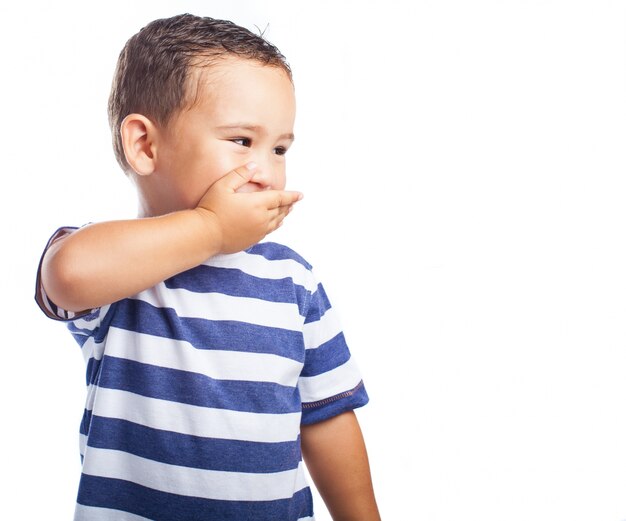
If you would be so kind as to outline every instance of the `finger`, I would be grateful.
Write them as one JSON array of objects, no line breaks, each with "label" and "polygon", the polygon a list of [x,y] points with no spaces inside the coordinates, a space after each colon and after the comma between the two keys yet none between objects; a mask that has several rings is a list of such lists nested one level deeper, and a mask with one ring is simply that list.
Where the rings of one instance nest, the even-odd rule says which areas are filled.
[{"label": "finger", "polygon": [[275,230],[277,227],[281,226],[286,216],[291,212],[292,206],[282,206],[270,211],[274,212],[271,218],[269,223],[271,228]]},{"label": "finger", "polygon": [[226,189],[234,192],[236,191],[247,183],[250,182],[257,169],[257,164],[250,162],[244,166],[234,169],[217,182],[223,183]]},{"label": "finger", "polygon": [[299,192],[295,191],[269,191],[263,192],[269,199],[267,208],[272,209],[284,207],[289,207],[299,201],[303,198],[303,194]]}]

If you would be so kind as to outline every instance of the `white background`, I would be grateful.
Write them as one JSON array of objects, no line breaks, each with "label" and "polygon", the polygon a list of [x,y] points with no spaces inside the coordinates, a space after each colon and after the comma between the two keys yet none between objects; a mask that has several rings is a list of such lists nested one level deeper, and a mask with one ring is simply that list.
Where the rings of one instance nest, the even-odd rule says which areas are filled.
[{"label": "white background", "polygon": [[[343,319],[348,340],[364,374],[372,402],[358,413],[367,440],[378,501],[385,520],[472,521],[619,521],[626,518],[626,194],[624,145],[626,137],[626,3],[606,0],[414,1],[172,1],[44,2],[0,3],[2,199],[1,368],[2,519],[71,519],[79,471],[77,433],[84,400],[84,370],[79,350],[62,325],[46,320],[33,303],[35,268],[46,239],[57,226],[134,216],[134,192],[112,158],[105,106],[115,61],[124,41],[152,19],[184,12],[230,19],[249,28],[261,27],[292,63],[299,104],[295,146],[289,153],[289,187],[303,191],[306,197],[273,239],[287,241],[315,265]],[[330,519],[318,499],[318,521]]]}]

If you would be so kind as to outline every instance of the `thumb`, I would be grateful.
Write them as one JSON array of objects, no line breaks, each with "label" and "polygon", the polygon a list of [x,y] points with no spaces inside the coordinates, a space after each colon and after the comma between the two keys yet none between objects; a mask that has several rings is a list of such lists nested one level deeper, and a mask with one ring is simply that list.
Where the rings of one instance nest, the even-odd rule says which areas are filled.
[{"label": "thumb", "polygon": [[244,166],[236,168],[224,176],[220,181],[224,184],[226,189],[230,191],[235,192],[251,180],[257,169],[257,164],[250,162]]}]

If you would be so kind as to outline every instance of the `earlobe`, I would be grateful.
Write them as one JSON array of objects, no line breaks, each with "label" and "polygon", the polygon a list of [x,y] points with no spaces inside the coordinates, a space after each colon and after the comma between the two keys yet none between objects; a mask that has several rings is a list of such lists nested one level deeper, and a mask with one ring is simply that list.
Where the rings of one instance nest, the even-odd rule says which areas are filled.
[{"label": "earlobe", "polygon": [[140,114],[130,114],[124,118],[120,129],[123,147],[126,159],[131,168],[139,175],[143,176],[152,174],[156,167],[156,147],[154,143],[154,138],[156,133],[156,129],[153,123],[146,117]]}]

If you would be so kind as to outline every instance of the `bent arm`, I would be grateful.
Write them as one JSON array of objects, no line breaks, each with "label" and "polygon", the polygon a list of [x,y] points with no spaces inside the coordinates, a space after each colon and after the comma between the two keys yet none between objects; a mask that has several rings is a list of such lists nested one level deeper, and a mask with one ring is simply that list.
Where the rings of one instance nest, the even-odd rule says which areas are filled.
[{"label": "bent arm", "polygon": [[215,254],[237,252],[251,246],[276,229],[290,210],[293,204],[302,197],[298,192],[268,191],[253,193],[237,193],[238,188],[250,180],[254,170],[247,168],[239,168],[227,174],[211,186],[196,208],[148,218],[106,222],[87,226],[57,240],[47,250],[42,261],[40,275],[42,285],[49,299],[62,309],[75,312],[100,307],[138,293],[176,274],[196,266]]},{"label": "bent arm", "polygon": [[41,268],[41,282],[49,298],[57,305],[69,311],[78,311],[100,307],[137,293],[175,274],[190,268],[217,253],[218,242],[205,238],[212,236],[202,216],[192,210],[151,218],[105,222],[86,226],[54,242],[45,254]]},{"label": "bent arm", "polygon": [[375,499],[365,445],[355,412],[349,411],[327,420],[309,425],[303,425],[301,429],[302,452],[309,472],[334,521],[381,521]]}]

